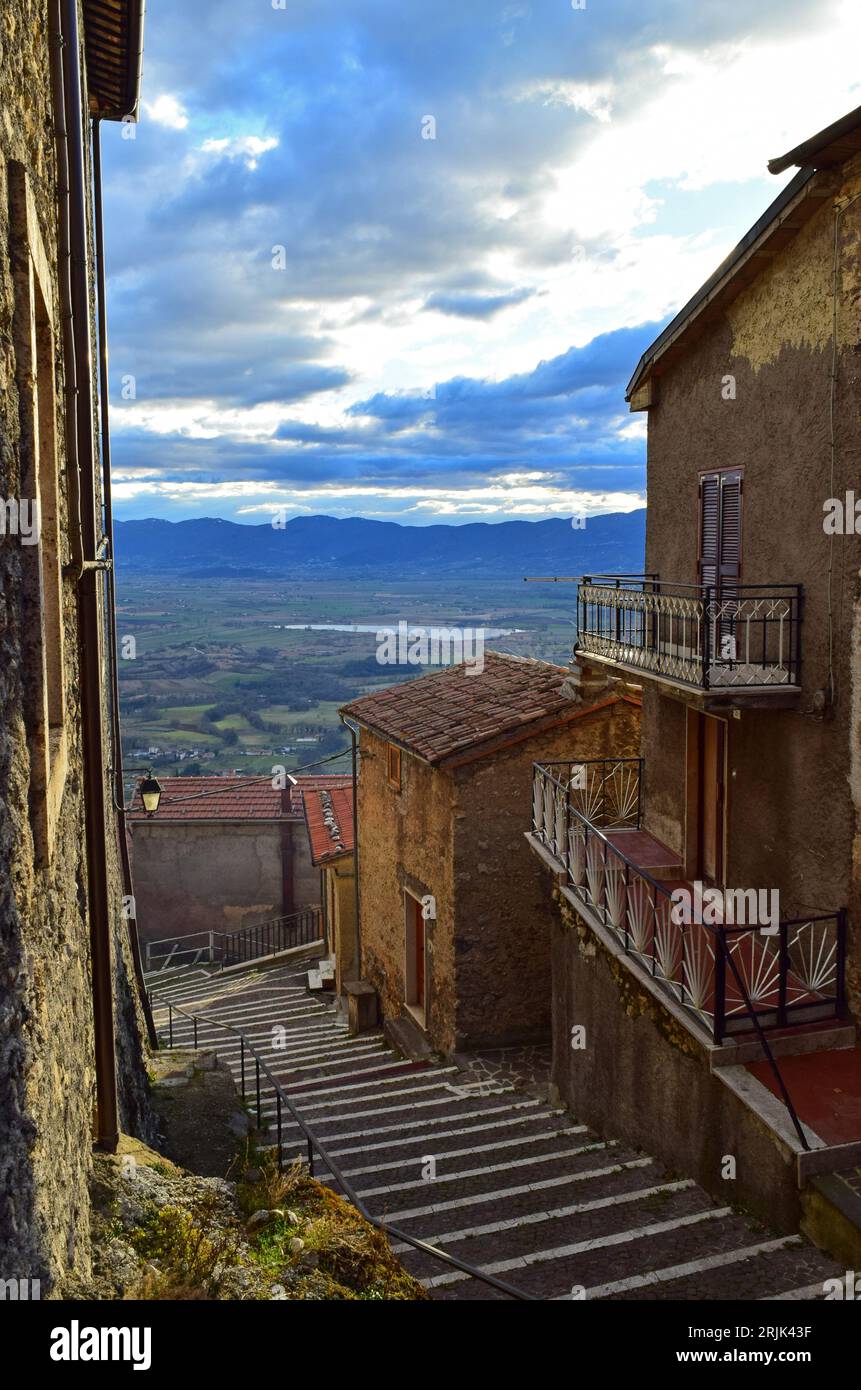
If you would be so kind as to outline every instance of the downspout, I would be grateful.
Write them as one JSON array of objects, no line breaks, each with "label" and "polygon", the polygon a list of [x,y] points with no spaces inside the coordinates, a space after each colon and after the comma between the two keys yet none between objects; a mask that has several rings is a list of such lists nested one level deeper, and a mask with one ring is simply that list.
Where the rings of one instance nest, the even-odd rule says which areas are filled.
[{"label": "downspout", "polygon": [[62,103],[64,120],[57,132],[59,169],[67,175],[67,188],[60,190],[61,245],[69,244],[70,301],[64,304],[64,324],[70,316],[72,353],[64,366],[74,363],[75,385],[74,455],[80,474],[80,528],[73,513],[71,523],[77,570],[87,881],[94,1019],[94,1043],[97,1101],[97,1146],[111,1152],[116,1150],[119,1134],[112,978],[110,902],[106,855],[107,821],[106,770],[104,761],[99,613],[99,572],[105,567],[96,512],[92,354],[89,311],[88,244],[83,99],[77,0],[50,0],[50,18],[54,57],[55,100]]},{"label": "downspout", "polygon": [[353,819],[354,860],[354,951],[356,979],[362,980],[359,863],[358,809],[358,748],[357,744],[358,726],[341,713],[342,723],[349,729],[351,736]]},{"label": "downspout", "polygon": [[96,277],[99,354],[99,393],[102,457],[102,480],[105,534],[111,563],[106,572],[106,607],[108,622],[108,667],[110,688],[113,753],[112,762],[115,810],[117,817],[118,843],[125,898],[134,906],[126,922],[139,999],[146,1025],[149,1044],[154,1051],[159,1047],[144,976],[140,947],[126,820],[117,654],[116,591],[116,569],[112,501],[111,450],[109,409],[109,353],[107,314],[100,120],[93,120],[93,195],[96,253]]}]

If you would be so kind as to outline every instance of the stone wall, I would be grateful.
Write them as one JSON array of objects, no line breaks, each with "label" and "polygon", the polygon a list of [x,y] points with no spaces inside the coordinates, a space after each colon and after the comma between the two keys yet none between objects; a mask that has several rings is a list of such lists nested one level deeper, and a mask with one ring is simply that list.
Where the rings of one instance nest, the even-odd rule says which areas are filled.
[{"label": "stone wall", "polygon": [[457,957],[456,1046],[464,1049],[548,1040],[550,1030],[550,943],[553,914],[549,912],[542,881],[545,873],[523,838],[531,824],[533,763],[639,755],[639,706],[620,700],[583,713],[568,724],[456,771],[455,848],[456,884],[455,948]]},{"label": "stone wall", "polygon": [[437,900],[437,920],[427,922],[428,983],[427,1000],[428,1029],[435,1045],[444,1051],[455,1047],[455,1003],[453,831],[454,785],[451,775],[438,772],[419,759],[403,753],[401,791],[388,786],[386,768],[386,742],[363,728],[360,743],[361,754],[358,790],[360,904],[362,938],[362,976],[378,989],[384,1019],[400,1018],[405,1001],[404,889],[420,897],[432,893]]},{"label": "stone wall", "polygon": [[[22,547],[19,536],[0,537],[0,1036],[0,1277],[40,1279],[43,1294],[69,1272],[86,1273],[89,1265],[89,1180],[95,1095],[80,718],[77,605],[74,580],[62,578],[63,689],[65,700],[65,775],[54,779],[55,803],[47,826],[44,789],[40,784],[39,710],[33,696],[40,688],[45,634],[40,631],[33,584],[34,547]],[[59,450],[59,530],[61,563],[69,560],[69,510],[63,455],[61,322],[55,271],[57,222],[46,6],[34,0],[4,0],[0,20],[0,497],[20,498],[33,474],[33,450],[27,427],[27,383],[21,372],[28,348],[19,287],[30,271],[20,237],[20,207],[10,207],[10,184],[24,176],[45,260],[47,309],[54,329],[51,359],[56,384],[55,429]],[[114,915],[114,959],[121,1124],[147,1137],[151,1132],[139,1028],[140,1014],[133,988],[115,825],[105,827]]]},{"label": "stone wall", "polygon": [[363,977],[377,987],[385,1019],[402,1015],[406,995],[404,892],[436,898],[436,919],[427,922],[426,1031],[433,1046],[441,1052],[549,1037],[550,1018],[550,913],[541,891],[541,870],[525,846],[524,835],[531,825],[532,761],[637,755],[639,743],[639,707],[626,701],[610,703],[559,728],[451,771],[437,769],[403,752],[401,792],[387,785],[385,741],[362,728],[358,805]]}]

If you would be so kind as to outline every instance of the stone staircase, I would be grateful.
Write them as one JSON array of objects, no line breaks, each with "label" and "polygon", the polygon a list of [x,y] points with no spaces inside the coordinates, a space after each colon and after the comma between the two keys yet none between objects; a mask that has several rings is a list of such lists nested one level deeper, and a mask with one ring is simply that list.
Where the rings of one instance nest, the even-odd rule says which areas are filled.
[{"label": "stone staircase", "polygon": [[[844,1272],[802,1236],[776,1236],[730,1208],[716,1203],[691,1180],[665,1172],[658,1161],[619,1142],[604,1140],[546,1101],[536,1087],[458,1065],[408,1061],[393,1051],[381,1032],[351,1039],[331,997],[307,989],[307,958],[218,975],[202,968],[151,977],[157,1029],[166,1042],[168,1000],[200,1015],[198,1046],[215,1048],[239,1079],[239,1041],[215,1025],[215,1020],[242,1028],[374,1214],[541,1299],[686,1300],[822,1298],[822,1282]],[[398,1256],[438,1299],[494,1299],[506,1295],[393,1239]],[[285,1123],[284,1159],[305,1158],[305,1142],[295,1123]],[[174,1014],[174,1043],[190,1044],[192,1023]],[[261,1094],[264,1125],[274,1124],[275,1100],[269,1086]],[[246,1058],[246,1090],[253,1092],[254,1064]],[[317,1160],[316,1176],[331,1179]]]}]

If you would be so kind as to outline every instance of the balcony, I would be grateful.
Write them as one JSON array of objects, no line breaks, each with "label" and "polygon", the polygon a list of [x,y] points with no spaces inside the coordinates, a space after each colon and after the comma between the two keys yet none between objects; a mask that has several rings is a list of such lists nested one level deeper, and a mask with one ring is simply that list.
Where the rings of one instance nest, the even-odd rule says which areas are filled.
[{"label": "balcony", "polygon": [[709,704],[737,703],[739,698],[762,703],[781,703],[798,695],[800,687],[801,584],[758,586],[733,583],[718,586],[667,584],[654,575],[583,577],[579,582],[577,655],[710,698]]},{"label": "balcony", "polygon": [[718,1044],[736,1035],[836,1019],[843,1016],[846,927],[844,911],[797,918],[781,918],[772,936],[761,928],[728,921],[713,925],[699,903],[686,916],[673,897],[674,890],[685,888],[695,897],[674,854],[642,828],[642,759],[534,764],[532,839],[559,874],[564,892],[586,922],[604,931]]}]

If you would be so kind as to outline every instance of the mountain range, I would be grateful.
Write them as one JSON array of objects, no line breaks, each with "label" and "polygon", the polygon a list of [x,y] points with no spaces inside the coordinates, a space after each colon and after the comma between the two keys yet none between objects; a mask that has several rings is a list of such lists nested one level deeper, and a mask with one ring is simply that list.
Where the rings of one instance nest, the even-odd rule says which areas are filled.
[{"label": "mountain range", "polygon": [[590,517],[582,528],[574,527],[570,519],[416,526],[359,518],[340,519],[322,515],[290,519],[280,530],[269,523],[250,526],[212,517],[173,522],[159,518],[115,522],[115,547],[119,573],[169,573],[191,578],[267,578],[272,576],[367,577],[383,574],[493,576],[560,575],[642,572],[644,563],[646,509]]}]

